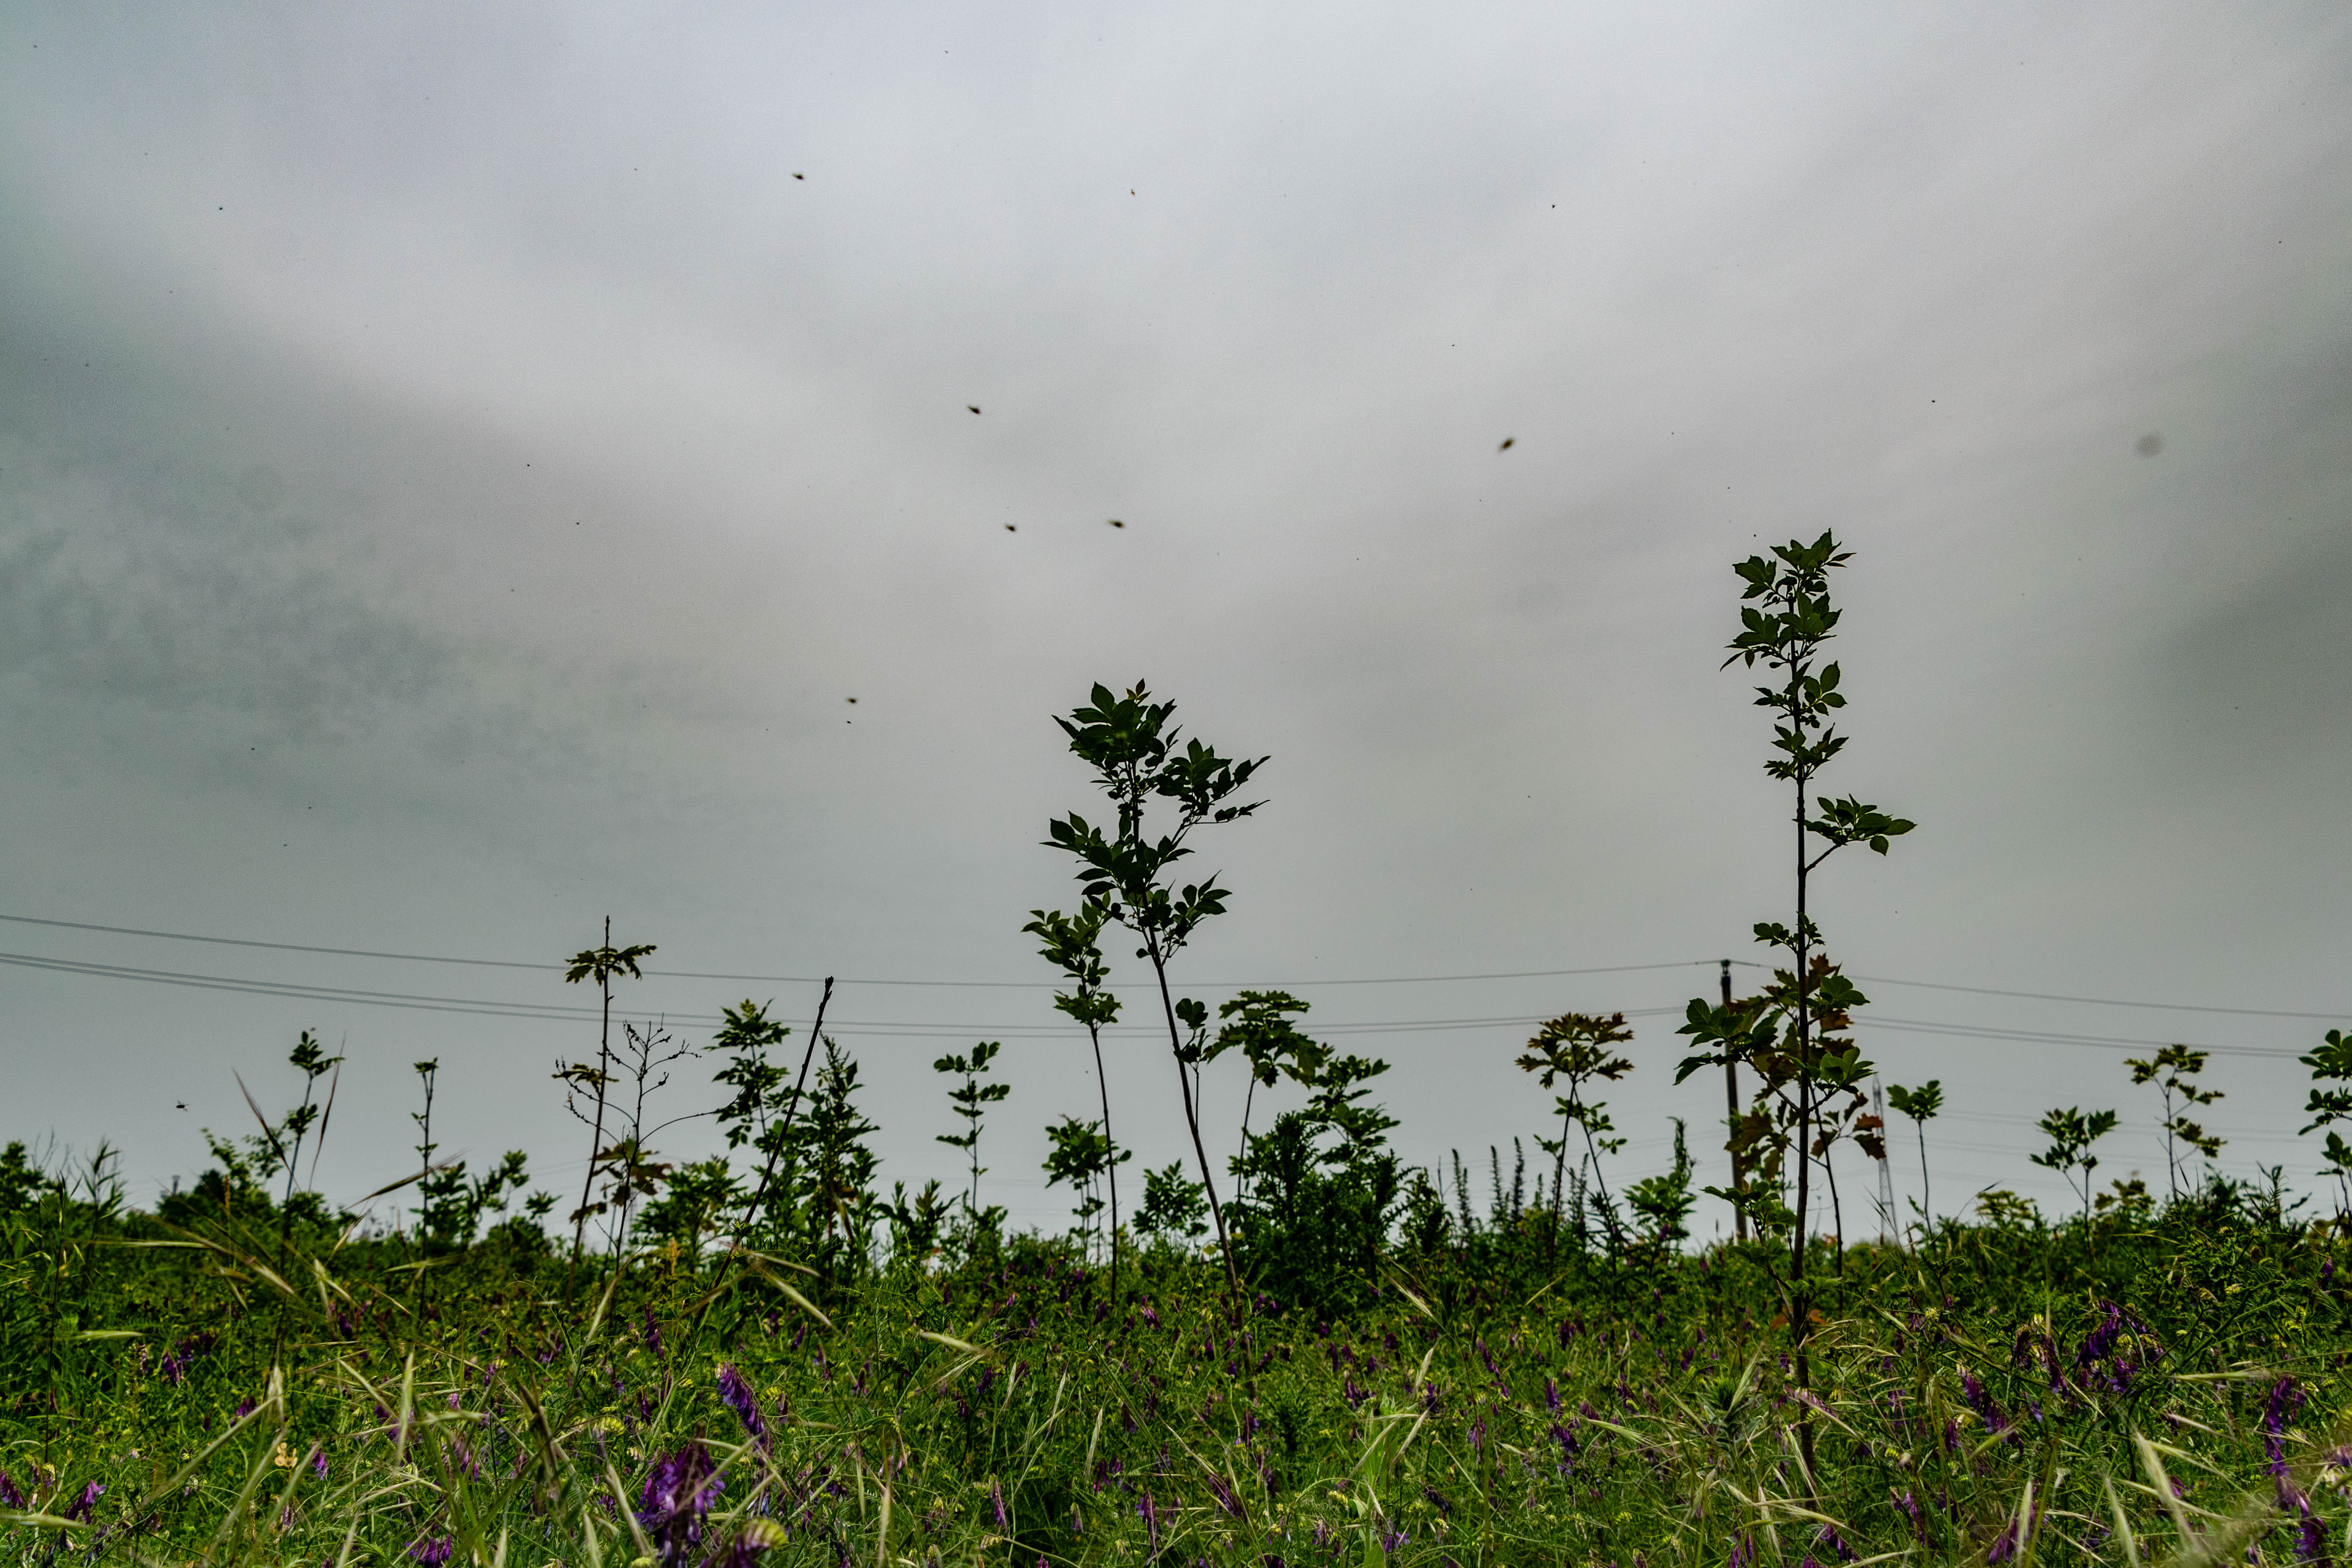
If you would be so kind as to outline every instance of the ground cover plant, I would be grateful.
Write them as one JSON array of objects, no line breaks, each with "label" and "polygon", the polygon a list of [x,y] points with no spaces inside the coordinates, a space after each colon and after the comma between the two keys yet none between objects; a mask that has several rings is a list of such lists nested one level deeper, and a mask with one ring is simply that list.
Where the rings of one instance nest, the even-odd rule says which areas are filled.
[{"label": "ground cover plant", "polygon": [[[2188,1047],[2124,1065],[2161,1100],[2168,1181],[2094,1186],[2095,1145],[2120,1113],[2053,1107],[2041,1155],[2080,1198],[2055,1216],[2003,1190],[1942,1217],[1927,1200],[1926,1125],[1945,1105],[1939,1081],[1889,1092],[1918,1142],[1922,1197],[1897,1240],[1850,1244],[1834,1161],[1888,1157],[1847,1026],[1864,1000],[1825,953],[1810,879],[1832,851],[1912,828],[1857,799],[1818,800],[1812,778],[1843,748],[1827,574],[1846,558],[1828,535],[1740,564],[1748,603],[1732,658],[1773,670],[1774,779],[1795,785],[1795,922],[1757,928],[1790,962],[1757,996],[1691,1003],[1683,1074],[1726,1067],[1735,1238],[1693,1249],[1694,1167],[1679,1120],[1670,1168],[1612,1185],[1603,1159],[1622,1147],[1598,1089],[1633,1071],[1623,1016],[1570,1014],[1535,1025],[1517,1060],[1552,1098],[1526,1110],[1538,1160],[1487,1150],[1486,1176],[1406,1167],[1377,1090],[1386,1063],[1330,1049],[1295,995],[1249,991],[1212,1013],[1171,974],[1190,934],[1234,898],[1214,874],[1179,883],[1196,833],[1256,811],[1238,797],[1260,767],[1179,738],[1172,702],[1101,687],[1061,727],[1113,807],[1107,826],[1070,813],[1048,835],[1079,868],[1078,912],[1033,910],[1026,930],[1067,984],[1056,1005],[1096,1040],[1119,1010],[1103,932],[1127,931],[1167,1032],[1192,1161],[1143,1173],[1141,1205],[1123,1215],[1110,1111],[1054,1126],[1046,1173],[1074,1198],[1066,1234],[1014,1234],[983,1194],[982,1137],[1022,1103],[987,1041],[939,1058],[963,1189],[883,1187],[856,1058],[815,1024],[798,1053],[765,1003],[727,1007],[713,1043],[725,1156],[678,1163],[653,1150],[646,1105],[681,1055],[666,1030],[610,1026],[611,986],[653,948],[603,942],[568,967],[604,998],[594,1062],[556,1064],[593,1156],[575,1206],[534,1192],[521,1151],[478,1174],[439,1157],[431,1116],[445,1068],[419,1061],[416,1169],[343,1207],[305,1184],[332,1123],[338,1061],[306,1033],[290,1054],[289,1110],[245,1137],[210,1136],[212,1167],[144,1212],[129,1205],[110,1152],[57,1169],[12,1143],[0,1157],[0,1555],[26,1563],[751,1564],[1448,1565],[1541,1563],[1802,1568],[1902,1560],[1944,1563],[2331,1562],[2352,1542],[2352,1218],[2310,1215],[2276,1169],[2252,1185],[2214,1169],[2219,1142],[2185,1114],[2220,1097]],[[2352,1047],[2336,1030],[2312,1052],[2311,1131],[2352,1116]],[[1211,1071],[1248,1075],[1238,1129],[1203,1128],[1199,1088]],[[1257,1091],[1287,1084],[1293,1107],[1253,1121]],[[408,1206],[396,1227],[369,1220],[383,1200]],[[2330,1130],[2326,1174],[2352,1161]]]}]

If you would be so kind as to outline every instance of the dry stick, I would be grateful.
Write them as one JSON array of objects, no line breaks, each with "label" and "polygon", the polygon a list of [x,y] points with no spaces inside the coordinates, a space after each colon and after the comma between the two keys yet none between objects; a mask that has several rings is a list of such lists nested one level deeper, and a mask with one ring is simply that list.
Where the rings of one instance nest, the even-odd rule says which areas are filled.
[{"label": "dry stick", "polygon": [[1171,1042],[1171,1052],[1176,1056],[1184,1111],[1218,1235],[1231,1297],[1238,1311],[1241,1297],[1238,1274],[1202,1141],[1191,1082],[1181,1053],[1181,1039],[1164,968],[1164,959],[1156,931],[1146,931],[1147,954],[1154,967]]},{"label": "dry stick", "polygon": [[834,984],[834,977],[828,975],[824,981],[820,1002],[811,1033],[793,1097],[789,1103],[781,1132],[772,1149],[750,1212],[750,1226],[756,1226],[763,1215],[778,1154],[789,1142],[793,1122],[803,1095],[815,1048],[821,1037],[822,1025]]}]

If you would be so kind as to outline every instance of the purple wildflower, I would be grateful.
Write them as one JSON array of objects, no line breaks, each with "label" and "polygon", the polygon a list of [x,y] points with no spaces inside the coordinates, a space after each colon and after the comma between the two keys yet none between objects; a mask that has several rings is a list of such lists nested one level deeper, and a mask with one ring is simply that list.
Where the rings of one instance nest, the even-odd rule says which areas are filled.
[{"label": "purple wildflower", "polygon": [[1400,1525],[1388,1531],[1384,1531],[1380,1538],[1383,1552],[1392,1556],[1410,1542],[1410,1534]]},{"label": "purple wildflower", "polygon": [[716,1373],[720,1398],[738,1416],[749,1436],[764,1446],[766,1439],[766,1430],[754,1391],[733,1364],[721,1363]]},{"label": "purple wildflower", "polygon": [[659,1329],[649,1308],[643,1312],[642,1337],[647,1350],[656,1356],[660,1355],[662,1348],[662,1340]]},{"label": "purple wildflower", "polygon": [[241,1420],[251,1415],[257,1408],[256,1402],[249,1398],[240,1403],[236,1411],[236,1418]]},{"label": "purple wildflower", "polygon": [[2018,1521],[2011,1519],[2001,1534],[1989,1550],[1986,1560],[1988,1564],[1996,1565],[2007,1563],[2016,1555],[2018,1545]]},{"label": "purple wildflower", "polygon": [[994,1519],[999,1533],[1009,1534],[1010,1525],[1001,1484],[992,1479],[991,1488],[991,1502]]},{"label": "purple wildflower", "polygon": [[1211,1474],[1208,1484],[1219,1507],[1232,1518],[1239,1521],[1244,1517],[1238,1500],[1231,1487],[1221,1475]]},{"label": "purple wildflower", "polygon": [[1843,1539],[1833,1525],[1825,1524],[1820,1531],[1817,1539],[1820,1544],[1829,1549],[1839,1563],[1851,1563],[1856,1560],[1856,1554]]},{"label": "purple wildflower", "polygon": [[14,1509],[23,1509],[27,1505],[26,1497],[5,1469],[0,1469],[0,1503]]},{"label": "purple wildflower", "polygon": [[1743,1534],[1733,1541],[1727,1568],[1752,1568],[1757,1559],[1757,1551],[1751,1537]]},{"label": "purple wildflower", "polygon": [[2124,1315],[2120,1308],[2113,1301],[2102,1300],[2100,1304],[2101,1321],[2078,1349],[2075,1359],[2078,1367],[2088,1368],[2110,1354],[2124,1328]]},{"label": "purple wildflower", "polygon": [[1561,1465],[1563,1471],[1571,1466],[1580,1448],[1580,1443],[1574,1431],[1566,1426],[1556,1423],[1549,1427],[1549,1434],[1561,1449]]},{"label": "purple wildflower", "polygon": [[323,1446],[313,1448],[311,1458],[311,1466],[315,1475],[321,1479],[327,1479],[329,1468]]},{"label": "purple wildflower", "polygon": [[2284,1475],[2284,1441],[2287,1428],[2305,1401],[2305,1394],[2299,1383],[2292,1376],[2283,1375],[2276,1381],[2267,1395],[2262,1424],[2266,1449],[2270,1460],[2269,1470],[2273,1475]]},{"label": "purple wildflower", "polygon": [[451,1559],[455,1545],[448,1536],[420,1536],[410,1543],[405,1553],[423,1568],[440,1568]]},{"label": "purple wildflower", "polygon": [[1548,1411],[1556,1416],[1561,1413],[1563,1404],[1556,1380],[1547,1377],[1545,1387],[1545,1400]]},{"label": "purple wildflower", "polygon": [[638,1521],[643,1529],[664,1539],[664,1568],[676,1568],[702,1540],[704,1516],[725,1482],[701,1442],[690,1441],[656,1463],[641,1495]]},{"label": "purple wildflower", "polygon": [[1369,1397],[1369,1391],[1359,1386],[1350,1375],[1343,1379],[1342,1396],[1351,1411],[1359,1409]]},{"label": "purple wildflower", "polygon": [[67,1508],[63,1516],[70,1521],[88,1521],[99,1499],[106,1489],[94,1479],[87,1484],[77,1500]]},{"label": "purple wildflower", "polygon": [[1160,1528],[1154,1498],[1150,1491],[1145,1491],[1138,1506],[1138,1511],[1146,1523],[1149,1550],[1147,1558],[1156,1560],[1160,1553]]}]

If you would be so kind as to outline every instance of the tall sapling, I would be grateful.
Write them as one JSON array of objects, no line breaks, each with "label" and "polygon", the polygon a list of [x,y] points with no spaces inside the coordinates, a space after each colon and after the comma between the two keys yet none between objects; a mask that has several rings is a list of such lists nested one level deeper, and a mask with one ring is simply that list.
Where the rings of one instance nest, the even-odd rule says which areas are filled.
[{"label": "tall sapling", "polygon": [[[1253,814],[1263,802],[1233,803],[1265,760],[1228,760],[1195,738],[1178,750],[1181,732],[1171,722],[1175,703],[1152,701],[1140,681],[1122,697],[1097,682],[1089,704],[1057,721],[1074,753],[1095,768],[1097,785],[1112,805],[1116,822],[1107,830],[1075,813],[1049,823],[1047,843],[1074,856],[1087,908],[1135,932],[1144,944],[1137,952],[1152,965],[1179,1079],[1181,1106],[1220,1242],[1230,1295],[1240,1301],[1240,1279],[1202,1135],[1191,1071],[1202,1048],[1187,1043],[1166,968],[1204,920],[1224,911],[1228,893],[1212,874],[1179,889],[1169,879],[1175,863],[1194,852],[1187,841],[1203,825],[1223,825]],[[1158,835],[1147,831],[1146,812],[1156,805],[1174,814]],[[1181,1009],[1188,1016],[1200,1011],[1195,1003]]]}]

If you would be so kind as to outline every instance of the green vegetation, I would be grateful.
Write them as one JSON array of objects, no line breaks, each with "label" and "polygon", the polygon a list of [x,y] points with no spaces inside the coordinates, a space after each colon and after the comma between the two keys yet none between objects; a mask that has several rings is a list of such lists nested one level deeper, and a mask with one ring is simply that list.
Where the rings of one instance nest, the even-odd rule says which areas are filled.
[{"label": "green vegetation", "polygon": [[[1774,671],[1772,778],[1796,790],[1793,921],[1756,927],[1789,961],[1756,996],[1690,1004],[1681,1075],[1726,1067],[1736,1239],[1691,1251],[1695,1165],[1677,1119],[1671,1167],[1611,1186],[1604,1160],[1624,1146],[1597,1090],[1634,1070],[1624,1016],[1570,1014],[1539,1024],[1517,1060],[1553,1099],[1524,1112],[1542,1160],[1489,1150],[1487,1182],[1405,1164],[1376,1089],[1387,1064],[1318,1042],[1297,996],[1247,991],[1217,1009],[1178,994],[1170,966],[1233,896],[1214,874],[1177,881],[1198,832],[1256,812],[1237,798],[1261,766],[1179,738],[1172,703],[1101,687],[1060,725],[1112,807],[1108,826],[1068,814],[1048,834],[1078,868],[1078,912],[1033,910],[1026,930],[1066,983],[1056,1005],[1095,1040],[1119,1012],[1101,932],[1126,929],[1166,1027],[1192,1162],[1143,1172],[1141,1205],[1122,1219],[1109,1110],[1053,1125],[1045,1173],[1074,1199],[1067,1234],[1016,1234],[982,1196],[983,1126],[1015,1107],[992,1041],[940,1057],[965,1190],[883,1188],[856,1060],[815,1022],[793,1071],[770,1004],[730,1005],[712,1043],[724,1155],[682,1164],[658,1156],[646,1104],[686,1051],[665,1029],[611,1020],[612,985],[654,949],[603,942],[567,967],[604,997],[597,1056],[556,1073],[590,1139],[591,1165],[562,1238],[519,1151],[480,1174],[437,1157],[438,1061],[418,1062],[417,1171],[341,1211],[302,1179],[332,1124],[338,1063],[307,1033],[291,1052],[299,1099],[254,1137],[209,1139],[213,1166],[146,1212],[130,1207],[109,1152],[53,1170],[12,1143],[0,1157],[0,1553],[26,1563],[749,1564],[1361,1568],[1491,1564],[1814,1568],[1872,1563],[2327,1562],[2352,1533],[2351,1216],[2307,1217],[2276,1170],[2247,1185],[2213,1168],[2221,1142],[2188,1117],[2221,1097],[2187,1046],[2126,1066],[2160,1096],[2168,1183],[2093,1183],[2116,1110],[2052,1109],[2041,1155],[2080,1198],[2056,1218],[2001,1190],[1940,1219],[1927,1198],[1925,1125],[1945,1108],[1940,1081],[1888,1094],[1918,1135],[1922,1197],[1900,1240],[1848,1245],[1832,1152],[1889,1157],[1850,1024],[1867,1000],[1826,955],[1811,877],[1834,851],[1913,829],[1859,799],[1816,799],[1814,775],[1843,748],[1827,574],[1847,559],[1827,534],[1740,563],[1748,602],[1732,660]],[[2352,1045],[2336,1030],[2305,1059],[2338,1191],[2349,1191]],[[1222,1195],[1200,1110],[1205,1073],[1248,1075]],[[413,1186],[410,1225],[386,1231],[367,1205]],[[1252,1121],[1257,1091],[1287,1085],[1292,1107]]]}]

